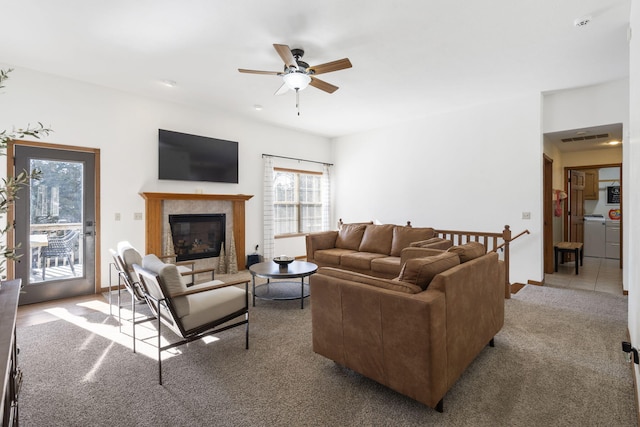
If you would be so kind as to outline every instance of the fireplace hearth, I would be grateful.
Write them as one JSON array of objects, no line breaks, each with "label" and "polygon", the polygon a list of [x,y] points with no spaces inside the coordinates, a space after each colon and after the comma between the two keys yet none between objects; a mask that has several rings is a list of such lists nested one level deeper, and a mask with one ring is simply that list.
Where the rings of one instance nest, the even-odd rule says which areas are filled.
[{"label": "fireplace hearth", "polygon": [[220,256],[221,246],[225,243],[226,225],[226,214],[175,214],[169,216],[169,222],[176,261],[183,261],[215,257]]}]

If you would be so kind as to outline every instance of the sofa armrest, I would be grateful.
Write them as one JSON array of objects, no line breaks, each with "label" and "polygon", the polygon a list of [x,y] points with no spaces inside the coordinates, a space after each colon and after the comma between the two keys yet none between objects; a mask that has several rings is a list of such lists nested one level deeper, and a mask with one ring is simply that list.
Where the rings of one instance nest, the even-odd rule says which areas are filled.
[{"label": "sofa armrest", "polygon": [[437,256],[447,251],[438,249],[425,248],[417,247],[406,247],[401,252],[401,267],[408,259],[420,258],[432,256]]},{"label": "sofa armrest", "polygon": [[325,249],[330,249],[335,247],[336,240],[338,235],[338,231],[327,231],[325,232],[320,232],[307,234],[305,237],[306,245],[306,253],[307,261],[311,262],[315,259],[314,255],[315,251]]},{"label": "sofa armrest", "polygon": [[501,329],[504,323],[504,294],[505,272],[504,263],[498,259],[497,253],[492,252],[444,271],[435,277],[429,286],[429,290],[439,291],[445,294],[447,310],[446,318],[447,330],[447,352],[449,356],[448,373],[448,381],[451,386],[477,355]]}]

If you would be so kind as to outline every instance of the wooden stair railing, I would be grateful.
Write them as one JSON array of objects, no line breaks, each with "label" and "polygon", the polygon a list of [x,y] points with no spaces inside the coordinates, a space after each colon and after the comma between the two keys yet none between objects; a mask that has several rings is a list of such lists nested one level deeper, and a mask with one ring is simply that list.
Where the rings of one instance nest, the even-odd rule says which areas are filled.
[{"label": "wooden stair railing", "polygon": [[509,225],[505,225],[503,232],[479,232],[452,230],[435,230],[436,237],[440,237],[453,242],[453,245],[460,245],[471,242],[479,242],[483,244],[488,252],[496,252],[503,249],[505,268],[505,298],[508,299],[511,297],[511,287],[509,271],[510,265],[510,255],[509,251],[510,243],[517,238],[525,234],[529,234],[528,230],[523,231],[514,237],[512,237]]}]

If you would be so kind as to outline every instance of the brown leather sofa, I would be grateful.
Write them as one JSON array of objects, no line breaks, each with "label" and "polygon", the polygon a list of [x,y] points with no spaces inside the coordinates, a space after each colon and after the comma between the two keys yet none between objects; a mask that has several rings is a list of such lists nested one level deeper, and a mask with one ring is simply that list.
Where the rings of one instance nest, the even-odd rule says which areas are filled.
[{"label": "brown leather sofa", "polygon": [[398,276],[402,267],[407,259],[430,255],[428,251],[422,251],[422,249],[447,249],[452,245],[451,241],[436,237],[433,228],[421,228],[388,224],[382,225],[366,223],[343,224],[339,231],[332,231],[313,233],[306,235],[306,260],[322,267],[333,267],[366,274],[383,278],[394,278]]},{"label": "brown leather sofa", "polygon": [[444,396],[479,353],[488,345],[493,346],[493,339],[504,324],[504,264],[495,253],[467,249],[475,244],[452,248],[435,256],[409,260],[403,268],[399,277],[393,280],[378,278],[334,268],[320,268],[318,272],[310,277],[312,300],[312,339],[315,352],[403,394],[442,412]]}]

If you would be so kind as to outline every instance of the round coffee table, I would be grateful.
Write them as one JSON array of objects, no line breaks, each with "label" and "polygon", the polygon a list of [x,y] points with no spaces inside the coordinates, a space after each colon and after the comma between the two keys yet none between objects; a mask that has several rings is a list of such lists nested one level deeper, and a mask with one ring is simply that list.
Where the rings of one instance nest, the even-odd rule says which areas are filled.
[{"label": "round coffee table", "polygon": [[[272,261],[269,261],[250,265],[249,270],[252,276],[252,290],[253,306],[255,306],[255,300],[256,296],[261,299],[280,300],[301,299],[301,309],[304,309],[304,298],[309,297],[309,285],[304,283],[304,278],[313,274],[319,269],[317,265],[309,262],[301,261],[294,261],[286,266],[281,266]],[[294,278],[300,278],[300,291],[298,292],[296,288],[299,282],[285,281],[271,282],[271,279],[292,279]],[[267,278],[266,284],[256,286],[255,281],[256,277]]]}]

